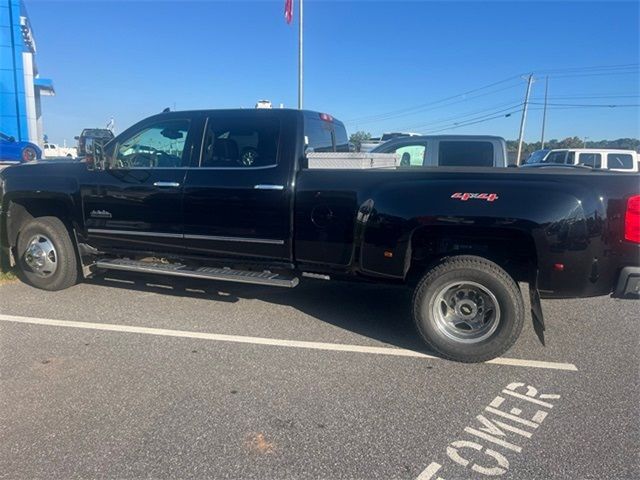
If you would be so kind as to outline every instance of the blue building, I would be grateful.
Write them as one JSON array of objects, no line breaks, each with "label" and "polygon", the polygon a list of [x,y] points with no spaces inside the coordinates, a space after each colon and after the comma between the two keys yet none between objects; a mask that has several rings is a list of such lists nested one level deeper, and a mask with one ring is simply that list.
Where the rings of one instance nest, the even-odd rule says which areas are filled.
[{"label": "blue building", "polygon": [[29,141],[42,145],[43,141],[43,133],[41,103],[41,96],[55,95],[52,80],[40,77],[36,62],[36,45],[26,9],[22,0],[0,0],[0,131],[21,141]]}]

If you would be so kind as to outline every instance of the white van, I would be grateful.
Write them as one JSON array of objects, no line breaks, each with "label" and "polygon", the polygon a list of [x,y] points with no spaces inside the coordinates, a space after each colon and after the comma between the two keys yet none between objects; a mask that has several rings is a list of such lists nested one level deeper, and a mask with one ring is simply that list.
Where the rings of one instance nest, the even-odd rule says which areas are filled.
[{"label": "white van", "polygon": [[535,152],[526,160],[525,165],[546,164],[582,165],[598,169],[606,169],[614,171],[631,172],[639,172],[638,159],[638,153],[632,150],[610,149],[593,149],[579,148],[577,149],[559,149],[549,150],[545,155],[544,151]]}]

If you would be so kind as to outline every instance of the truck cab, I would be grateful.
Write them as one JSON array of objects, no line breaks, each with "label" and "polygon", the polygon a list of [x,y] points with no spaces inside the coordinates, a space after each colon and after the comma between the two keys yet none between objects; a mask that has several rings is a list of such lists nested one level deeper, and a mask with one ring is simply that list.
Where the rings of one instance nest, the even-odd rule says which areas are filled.
[{"label": "truck cab", "polygon": [[506,141],[501,137],[491,136],[461,135],[420,136],[415,135],[392,139],[372,149],[372,153],[396,153],[400,158],[400,167],[443,166],[453,167],[461,166],[496,167],[507,167]]},{"label": "truck cab", "polygon": [[43,157],[48,158],[65,157],[72,158],[76,156],[76,149],[73,147],[61,147],[56,144],[50,143],[44,143],[43,148]]},{"label": "truck cab", "polygon": [[[81,194],[87,243],[98,249],[111,252],[157,250],[199,258],[217,258],[251,260],[255,263],[266,262],[290,267],[293,262],[293,246],[290,232],[293,228],[292,210],[296,162],[291,159],[304,158],[303,151],[327,152],[348,151],[348,138],[342,123],[325,114],[302,112],[303,122],[297,122],[298,112],[287,110],[255,109],[163,113],[144,120],[123,132],[106,146],[105,153],[112,163],[109,168],[88,172],[84,180]],[[302,142],[290,141],[298,137]],[[295,128],[305,129],[298,133]]]}]

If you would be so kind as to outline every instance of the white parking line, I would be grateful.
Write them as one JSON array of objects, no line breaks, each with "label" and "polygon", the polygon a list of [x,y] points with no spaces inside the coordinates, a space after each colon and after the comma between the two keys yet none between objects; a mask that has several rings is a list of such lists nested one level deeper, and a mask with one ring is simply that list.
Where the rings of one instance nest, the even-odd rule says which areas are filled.
[{"label": "white parking line", "polygon": [[[202,332],[154,328],[101,323],[70,321],[7,315],[0,314],[0,321],[7,322],[62,327],[129,333],[135,333],[160,336],[200,339],[227,342],[319,350],[349,352],[432,359],[439,359],[437,357],[408,349],[316,342],[220,334]],[[496,358],[485,363],[502,365],[573,371],[577,371],[577,367],[573,364],[508,358]]]}]

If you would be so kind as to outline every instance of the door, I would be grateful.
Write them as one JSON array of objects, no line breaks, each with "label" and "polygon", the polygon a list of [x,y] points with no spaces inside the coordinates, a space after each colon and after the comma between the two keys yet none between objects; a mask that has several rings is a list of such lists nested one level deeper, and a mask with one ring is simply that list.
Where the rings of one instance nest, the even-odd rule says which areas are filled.
[{"label": "door", "polygon": [[568,151],[564,150],[557,151],[553,151],[548,154],[545,158],[542,163],[557,164],[564,164],[567,156]]},{"label": "door", "polygon": [[104,250],[136,250],[158,253],[183,251],[183,232],[182,199],[184,178],[194,150],[193,145],[199,143],[199,121],[189,118],[180,118],[173,115],[134,126],[114,141],[108,154],[111,159],[110,169],[92,171],[87,174],[88,181],[82,187],[84,217],[89,243],[95,247]]},{"label": "door", "polygon": [[404,167],[421,167],[424,165],[429,165],[427,150],[428,145],[428,141],[423,139],[413,139],[410,137],[394,142],[389,145],[378,150],[377,151],[384,153],[395,153],[399,159],[399,166]]},{"label": "door", "polygon": [[4,134],[0,133],[0,160],[13,161],[19,161],[21,158],[20,153],[20,149],[18,144],[13,137],[8,136]]},{"label": "door", "polygon": [[[210,257],[237,258],[243,257],[257,261],[292,261],[291,237],[292,187],[288,179],[292,176],[293,161],[282,161],[294,158],[295,142],[284,142],[285,128],[280,115],[263,110],[246,112],[220,112],[209,117],[206,122],[200,158],[188,171],[185,181],[184,203],[185,219],[185,245],[188,253]],[[295,138],[296,132],[286,132],[287,138]]]}]

